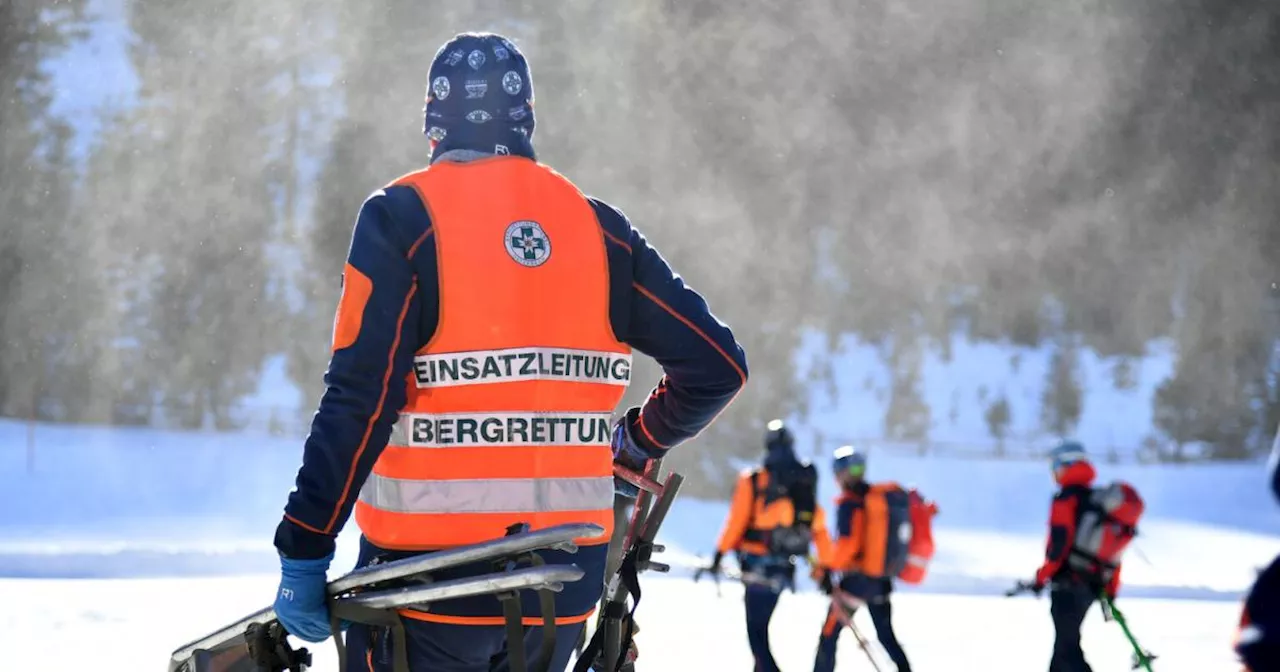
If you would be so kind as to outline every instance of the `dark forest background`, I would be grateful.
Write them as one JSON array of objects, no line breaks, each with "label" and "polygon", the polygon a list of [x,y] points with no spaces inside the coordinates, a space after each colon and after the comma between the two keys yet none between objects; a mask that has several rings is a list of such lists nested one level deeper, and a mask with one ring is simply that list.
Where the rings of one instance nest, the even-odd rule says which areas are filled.
[{"label": "dark forest background", "polygon": [[[254,387],[267,357],[287,352],[290,376],[312,403],[319,396],[341,267],[355,212],[369,192],[426,161],[421,112],[427,67],[437,47],[456,32],[484,28],[509,34],[531,59],[536,86],[540,159],[622,208],[737,332],[752,360],[751,386],[702,441],[721,459],[685,464],[713,471],[734,456],[755,457],[766,419],[805,411],[830,370],[794,371],[794,353],[806,332],[874,344],[891,374],[883,435],[903,442],[927,440],[930,411],[918,391],[923,348],[947,349],[954,339],[1052,348],[1040,419],[1046,435],[1068,435],[1081,415],[1080,354],[1117,358],[1116,384],[1123,388],[1127,366],[1162,338],[1175,344],[1176,365],[1152,398],[1162,458],[1181,459],[1192,444],[1210,459],[1240,458],[1262,451],[1280,419],[1280,290],[1280,5],[1259,1],[1153,0],[1010,3],[970,0],[928,5],[901,0],[790,3],[635,0],[626,3],[379,0],[125,0],[136,101],[106,109],[84,161],[69,151],[74,129],[54,112],[47,63],[93,28],[83,0],[0,0],[0,226],[0,415],[55,421],[235,428],[238,404]],[[1009,403],[997,395],[984,410],[993,440],[1003,442]],[[647,362],[630,397],[641,399],[658,372]]]}]

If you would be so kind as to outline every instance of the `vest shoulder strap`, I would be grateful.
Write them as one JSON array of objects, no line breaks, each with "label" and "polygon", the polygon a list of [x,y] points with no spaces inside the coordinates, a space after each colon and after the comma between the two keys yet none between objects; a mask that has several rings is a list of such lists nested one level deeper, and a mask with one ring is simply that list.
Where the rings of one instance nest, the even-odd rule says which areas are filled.
[{"label": "vest shoulder strap", "polygon": [[761,494],[760,476],[763,469],[758,467],[751,472],[750,477],[752,491],[752,495],[750,511],[747,528],[749,530],[754,529],[755,525],[757,508]]}]

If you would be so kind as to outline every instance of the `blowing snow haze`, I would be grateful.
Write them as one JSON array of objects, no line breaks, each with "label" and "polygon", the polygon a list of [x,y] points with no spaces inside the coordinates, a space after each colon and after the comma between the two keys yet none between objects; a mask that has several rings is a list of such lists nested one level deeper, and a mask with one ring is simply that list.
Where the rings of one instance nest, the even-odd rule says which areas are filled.
[{"label": "blowing snow haze", "polygon": [[[300,435],[321,392],[341,268],[355,214],[368,193],[428,160],[421,119],[427,67],[437,46],[461,30],[507,33],[527,53],[536,83],[539,158],[619,206],[736,330],[752,361],[752,384],[679,466],[717,483],[734,457],[757,458],[764,421],[824,405],[851,347],[869,348],[875,401],[850,412],[876,421],[876,435],[852,437],[847,426],[818,427],[825,436],[923,442],[947,433],[950,410],[928,400],[951,392],[983,428],[960,437],[970,444],[1026,445],[1078,431],[1090,396],[1141,391],[1151,419],[1136,431],[1149,440],[1111,447],[1122,454],[1167,459],[1247,457],[1265,449],[1280,417],[1280,271],[1275,260],[1280,248],[1280,10],[1273,3],[1170,0],[1031,2],[712,2],[708,0],[544,3],[301,0],[5,0],[0,12],[0,245],[0,415],[63,422],[229,429],[252,425]],[[1028,356],[1046,363],[1030,393],[1013,384],[979,389],[929,375],[929,362],[954,356],[964,343],[997,344],[1010,381]],[[300,389],[302,402],[279,408],[263,401],[264,370]],[[1166,375],[1151,381],[1134,375],[1154,352],[1165,353]],[[632,399],[645,395],[658,369],[638,361]],[[1081,377],[1085,357],[1105,362],[1106,379]]]}]

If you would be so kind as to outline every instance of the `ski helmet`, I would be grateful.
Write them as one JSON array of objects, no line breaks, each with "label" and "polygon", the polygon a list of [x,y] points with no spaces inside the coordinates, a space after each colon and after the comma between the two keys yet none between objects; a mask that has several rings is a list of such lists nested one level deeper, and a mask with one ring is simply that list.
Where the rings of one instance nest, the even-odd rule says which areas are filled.
[{"label": "ski helmet", "polygon": [[833,471],[837,476],[847,474],[861,478],[866,472],[866,456],[861,450],[851,445],[845,445],[836,449],[833,453],[832,466]]},{"label": "ski helmet", "polygon": [[510,40],[496,33],[460,33],[438,49],[430,67],[426,95],[424,133],[434,142],[438,143],[451,133],[467,133],[468,129],[487,129],[494,127],[515,131],[526,138],[531,138],[534,130],[533,99],[533,85],[528,64],[523,54]]},{"label": "ski helmet", "polygon": [[1050,452],[1050,456],[1052,465],[1052,470],[1056,473],[1069,466],[1078,462],[1087,462],[1088,458],[1084,447],[1079,443],[1075,441],[1066,441],[1057,446]]},{"label": "ski helmet", "polygon": [[767,423],[766,427],[765,442],[765,448],[768,453],[773,453],[784,452],[789,454],[793,453],[794,443],[794,437],[781,419],[774,419]]}]

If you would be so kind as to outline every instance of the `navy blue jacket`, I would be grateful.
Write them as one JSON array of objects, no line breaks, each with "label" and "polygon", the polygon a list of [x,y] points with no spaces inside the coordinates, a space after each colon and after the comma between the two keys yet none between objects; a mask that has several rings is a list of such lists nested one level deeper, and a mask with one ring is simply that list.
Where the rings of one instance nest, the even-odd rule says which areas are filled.
[{"label": "navy blue jacket", "polygon": [[[1280,669],[1280,557],[1277,557],[1268,567],[1259,574],[1246,597],[1239,636],[1236,647],[1238,653],[1251,671],[1258,672],[1265,670]],[[1272,493],[1280,499],[1280,432],[1277,433],[1269,465]]]},{"label": "navy blue jacket", "polygon": [[[334,539],[348,518],[363,483],[388,440],[393,423],[406,402],[405,377],[410,373],[415,352],[430,340],[437,327],[439,304],[437,262],[430,218],[414,188],[393,185],[374,193],[362,206],[355,224],[347,262],[370,278],[373,286],[355,343],[334,353],[325,376],[326,388],[305,443],[303,461],[275,537],[276,549],[289,558],[319,558],[334,551]],[[658,361],[665,374],[642,407],[634,438],[655,457],[701,432],[731,401],[748,379],[745,354],[728,327],[713,315],[703,298],[686,284],[620,211],[601,201],[589,199],[606,241],[610,280],[610,320],[616,338]]]},{"label": "navy blue jacket", "polygon": [[1280,501],[1280,427],[1278,427],[1274,441],[1268,467],[1270,472],[1270,482],[1273,495]]},{"label": "navy blue jacket", "polygon": [[1236,645],[1236,650],[1251,672],[1280,669],[1280,558],[1276,558],[1265,570],[1260,573],[1246,596],[1241,622],[1241,628]]}]

